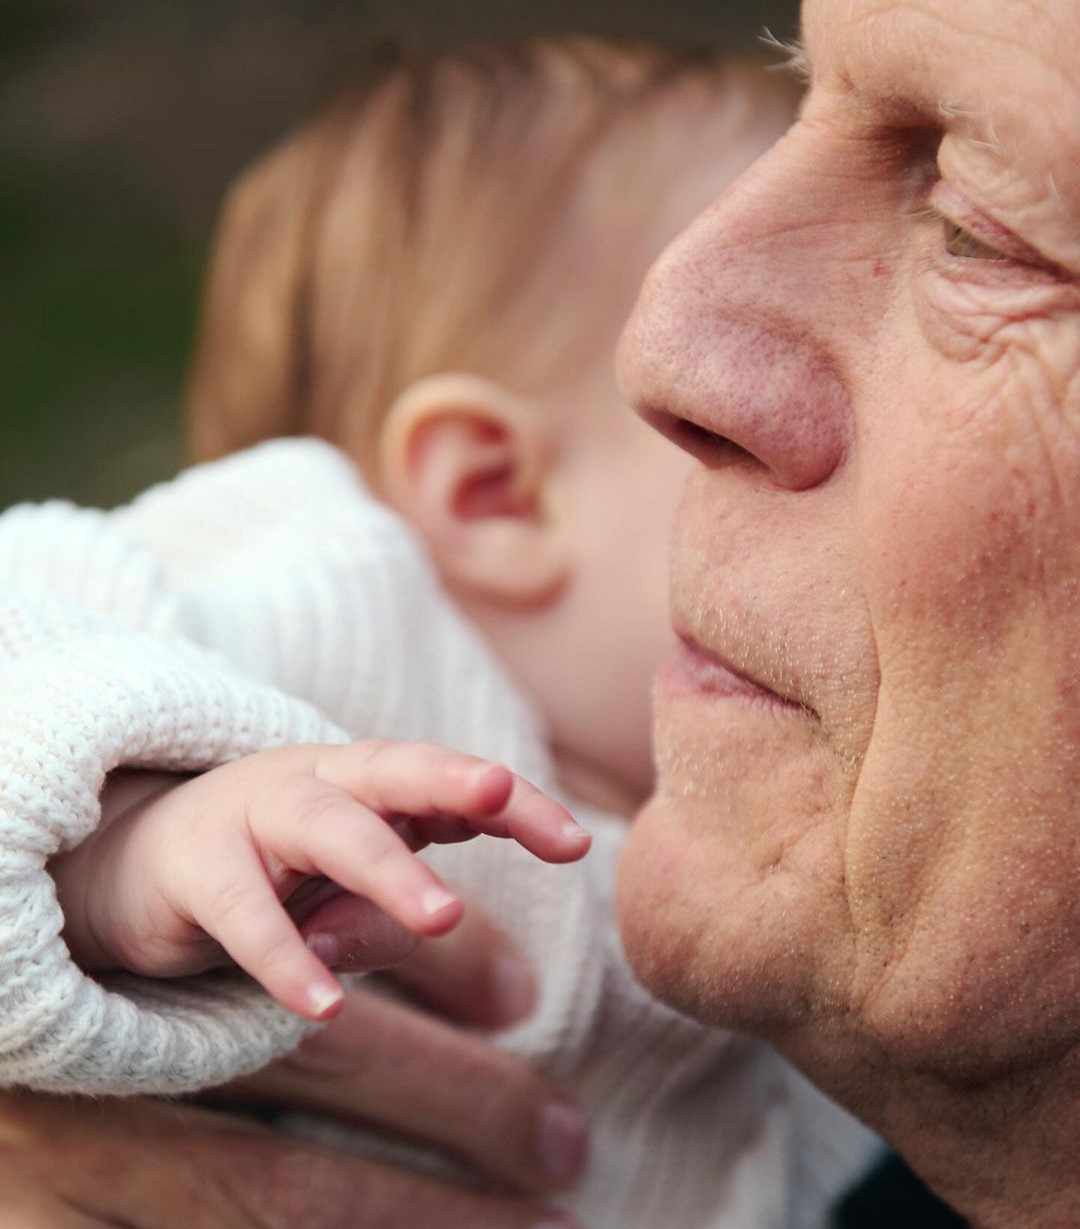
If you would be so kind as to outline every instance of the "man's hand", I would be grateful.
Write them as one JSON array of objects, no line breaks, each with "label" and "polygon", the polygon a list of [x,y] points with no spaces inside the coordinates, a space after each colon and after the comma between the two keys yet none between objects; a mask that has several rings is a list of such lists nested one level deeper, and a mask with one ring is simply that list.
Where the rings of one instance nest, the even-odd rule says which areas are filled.
[{"label": "man's hand", "polygon": [[468,1192],[399,1171],[291,1142],[260,1128],[212,1111],[145,1100],[96,1102],[6,1092],[0,1095],[0,1220],[6,1229],[254,1229],[441,1229],[452,1225],[491,1229],[535,1229],[573,1224],[534,1201]]},{"label": "man's hand", "polygon": [[[523,1062],[449,1022],[361,991],[350,993],[339,1019],[298,1054],[224,1093],[234,1105],[241,1100],[287,1109],[309,1109],[405,1131],[463,1157],[490,1188],[466,1191],[428,1178],[287,1140],[247,1121],[196,1107],[149,1101],[59,1099],[0,1093],[0,1224],[6,1229],[317,1229],[535,1229],[575,1224],[547,1204],[547,1197],[571,1185],[585,1163],[585,1132],[579,1113]],[[501,1027],[528,1015],[534,1001],[530,975],[499,934],[473,909],[456,932],[436,943],[427,943],[397,972],[397,980],[450,1019],[481,1027]]]}]

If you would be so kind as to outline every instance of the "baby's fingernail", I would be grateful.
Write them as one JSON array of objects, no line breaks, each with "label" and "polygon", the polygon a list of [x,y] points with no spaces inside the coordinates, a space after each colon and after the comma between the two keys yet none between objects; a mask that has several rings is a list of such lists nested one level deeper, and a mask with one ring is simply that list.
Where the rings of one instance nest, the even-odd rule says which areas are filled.
[{"label": "baby's fingernail", "polygon": [[317,1019],[327,1018],[342,1003],[344,996],[342,988],[334,981],[318,981],[310,985],[307,994],[307,999],[312,1015]]},{"label": "baby's fingernail", "polygon": [[553,1102],[540,1113],[537,1148],[542,1168],[551,1181],[560,1184],[570,1183],[579,1176],[584,1167],[588,1144],[587,1127],[584,1117],[577,1108],[564,1102]]},{"label": "baby's fingernail", "polygon": [[562,829],[562,835],[566,840],[581,843],[591,840],[590,834],[578,823],[572,821],[565,824]]},{"label": "baby's fingernail", "polygon": [[443,888],[432,887],[425,890],[421,897],[421,908],[426,915],[433,916],[438,914],[457,902],[457,897],[447,890]]},{"label": "baby's fingernail", "polygon": [[318,959],[329,968],[335,968],[342,960],[341,945],[337,937],[327,933],[317,933],[307,936],[305,941],[307,946]]}]

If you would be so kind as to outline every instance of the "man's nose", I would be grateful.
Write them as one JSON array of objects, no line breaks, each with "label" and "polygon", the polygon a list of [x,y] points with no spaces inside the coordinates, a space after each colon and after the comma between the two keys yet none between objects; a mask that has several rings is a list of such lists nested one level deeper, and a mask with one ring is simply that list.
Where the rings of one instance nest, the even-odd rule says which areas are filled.
[{"label": "man's nose", "polygon": [[641,416],[707,463],[720,463],[734,454],[754,461],[778,487],[803,491],[825,482],[844,459],[851,432],[849,394],[834,353],[816,327],[814,304],[824,290],[814,275],[814,263],[800,244],[805,231],[783,150],[790,138],[748,171],[734,188],[675,241],[652,268],[620,344],[619,375],[625,395]]}]

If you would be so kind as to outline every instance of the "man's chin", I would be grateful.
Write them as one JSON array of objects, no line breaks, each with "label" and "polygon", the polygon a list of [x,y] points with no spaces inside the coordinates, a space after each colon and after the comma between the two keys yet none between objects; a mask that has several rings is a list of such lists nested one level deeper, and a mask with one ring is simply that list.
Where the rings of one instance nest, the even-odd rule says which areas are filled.
[{"label": "man's chin", "polygon": [[641,982],[666,1003],[701,1021],[777,1040],[799,1024],[820,994],[814,957],[821,931],[815,888],[787,867],[755,865],[746,848],[710,828],[702,800],[655,798],[633,824],[621,861],[618,886],[619,923],[627,956]]}]

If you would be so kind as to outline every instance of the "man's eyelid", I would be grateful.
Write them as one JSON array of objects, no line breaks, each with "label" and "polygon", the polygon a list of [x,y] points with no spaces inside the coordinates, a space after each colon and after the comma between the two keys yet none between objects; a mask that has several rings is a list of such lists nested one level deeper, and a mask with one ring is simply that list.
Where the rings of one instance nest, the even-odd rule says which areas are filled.
[{"label": "man's eyelid", "polygon": [[967,231],[982,244],[1021,264],[1025,264],[1051,271],[1059,271],[1059,266],[1034,247],[975,206],[967,195],[948,180],[940,177],[929,192],[928,206],[935,214]]}]

